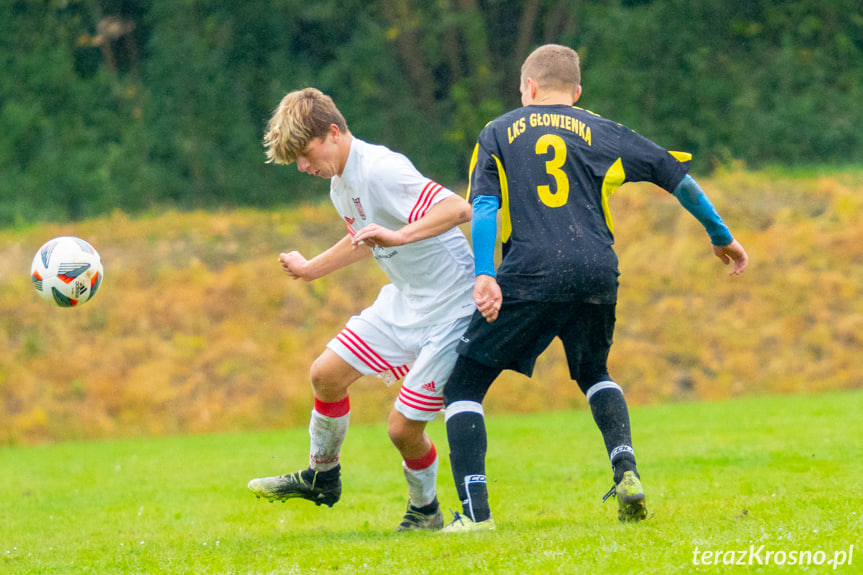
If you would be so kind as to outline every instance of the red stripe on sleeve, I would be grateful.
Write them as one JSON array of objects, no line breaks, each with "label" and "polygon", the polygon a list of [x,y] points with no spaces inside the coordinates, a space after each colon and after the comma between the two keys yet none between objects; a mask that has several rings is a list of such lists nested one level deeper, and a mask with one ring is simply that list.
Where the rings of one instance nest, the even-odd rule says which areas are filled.
[{"label": "red stripe on sleeve", "polygon": [[443,188],[443,186],[433,181],[429,181],[423,190],[418,200],[414,206],[409,217],[408,222],[410,223],[419,219],[425,215],[432,204],[434,198]]}]

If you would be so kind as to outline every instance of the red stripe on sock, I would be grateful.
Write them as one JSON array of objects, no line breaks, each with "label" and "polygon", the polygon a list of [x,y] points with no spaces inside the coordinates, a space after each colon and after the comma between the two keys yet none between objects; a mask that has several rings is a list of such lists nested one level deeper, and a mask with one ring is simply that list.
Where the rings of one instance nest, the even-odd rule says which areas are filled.
[{"label": "red stripe on sock", "polygon": [[315,397],[314,404],[314,409],[320,414],[325,416],[334,418],[341,417],[349,413],[350,407],[349,396],[342,400],[335,402],[324,402]]},{"label": "red stripe on sock", "polygon": [[432,444],[431,448],[427,454],[419,458],[413,459],[404,459],[405,464],[408,468],[416,471],[428,468],[434,463],[437,458],[437,453],[434,444]]}]

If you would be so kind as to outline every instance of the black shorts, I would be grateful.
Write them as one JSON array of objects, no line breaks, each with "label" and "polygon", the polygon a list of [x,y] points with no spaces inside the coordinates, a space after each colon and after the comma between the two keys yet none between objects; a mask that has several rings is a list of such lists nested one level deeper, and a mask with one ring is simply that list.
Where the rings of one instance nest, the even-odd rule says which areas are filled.
[{"label": "black shorts", "polygon": [[598,381],[608,380],[607,360],[612,343],[615,321],[615,304],[591,304],[576,302],[540,302],[505,298],[496,322],[488,323],[479,312],[475,313],[457,349],[458,353],[490,367],[513,370],[528,376],[532,375],[536,359],[550,344],[555,337],[559,337],[563,343],[571,376],[584,391]]}]

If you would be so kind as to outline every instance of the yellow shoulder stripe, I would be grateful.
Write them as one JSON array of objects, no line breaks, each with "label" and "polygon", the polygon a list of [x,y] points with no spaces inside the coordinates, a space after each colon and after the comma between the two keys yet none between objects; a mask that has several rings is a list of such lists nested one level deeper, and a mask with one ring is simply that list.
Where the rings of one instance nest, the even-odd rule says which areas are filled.
[{"label": "yellow shoulder stripe", "polygon": [[469,177],[467,190],[465,198],[466,200],[470,201],[471,189],[470,184],[477,161],[478,157],[479,144],[477,143],[474,148],[470,161],[469,168]]},{"label": "yellow shoulder stripe", "polygon": [[684,162],[690,162],[692,159],[692,154],[684,152],[676,151],[669,151],[670,154],[679,161],[683,163]]},{"label": "yellow shoulder stripe", "polygon": [[609,198],[625,181],[626,175],[623,167],[621,158],[618,158],[612,165],[607,172],[603,180],[601,192],[602,196],[602,207],[607,227],[613,234],[614,230],[609,204]]},{"label": "yellow shoulder stripe", "polygon": [[508,184],[504,168],[499,158],[493,155],[495,161],[497,166],[500,181],[501,195],[501,214],[502,218],[501,227],[501,242],[506,243],[510,238],[512,231],[512,227],[508,193]]}]

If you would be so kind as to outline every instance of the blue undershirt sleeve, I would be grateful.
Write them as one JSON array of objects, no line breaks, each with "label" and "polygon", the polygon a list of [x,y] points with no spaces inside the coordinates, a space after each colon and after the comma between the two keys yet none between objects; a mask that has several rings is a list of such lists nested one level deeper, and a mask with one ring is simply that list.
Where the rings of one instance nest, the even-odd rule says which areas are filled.
[{"label": "blue undershirt sleeve", "polygon": [[725,246],[732,243],[733,237],[710,201],[693,178],[688,173],[672,193],[684,208],[688,211],[703,225],[709,236],[712,244],[719,246]]},{"label": "blue undershirt sleeve", "polygon": [[475,274],[496,277],[494,262],[494,255],[497,232],[497,211],[499,206],[497,197],[481,195],[474,198],[472,205],[471,233],[475,263]]}]

